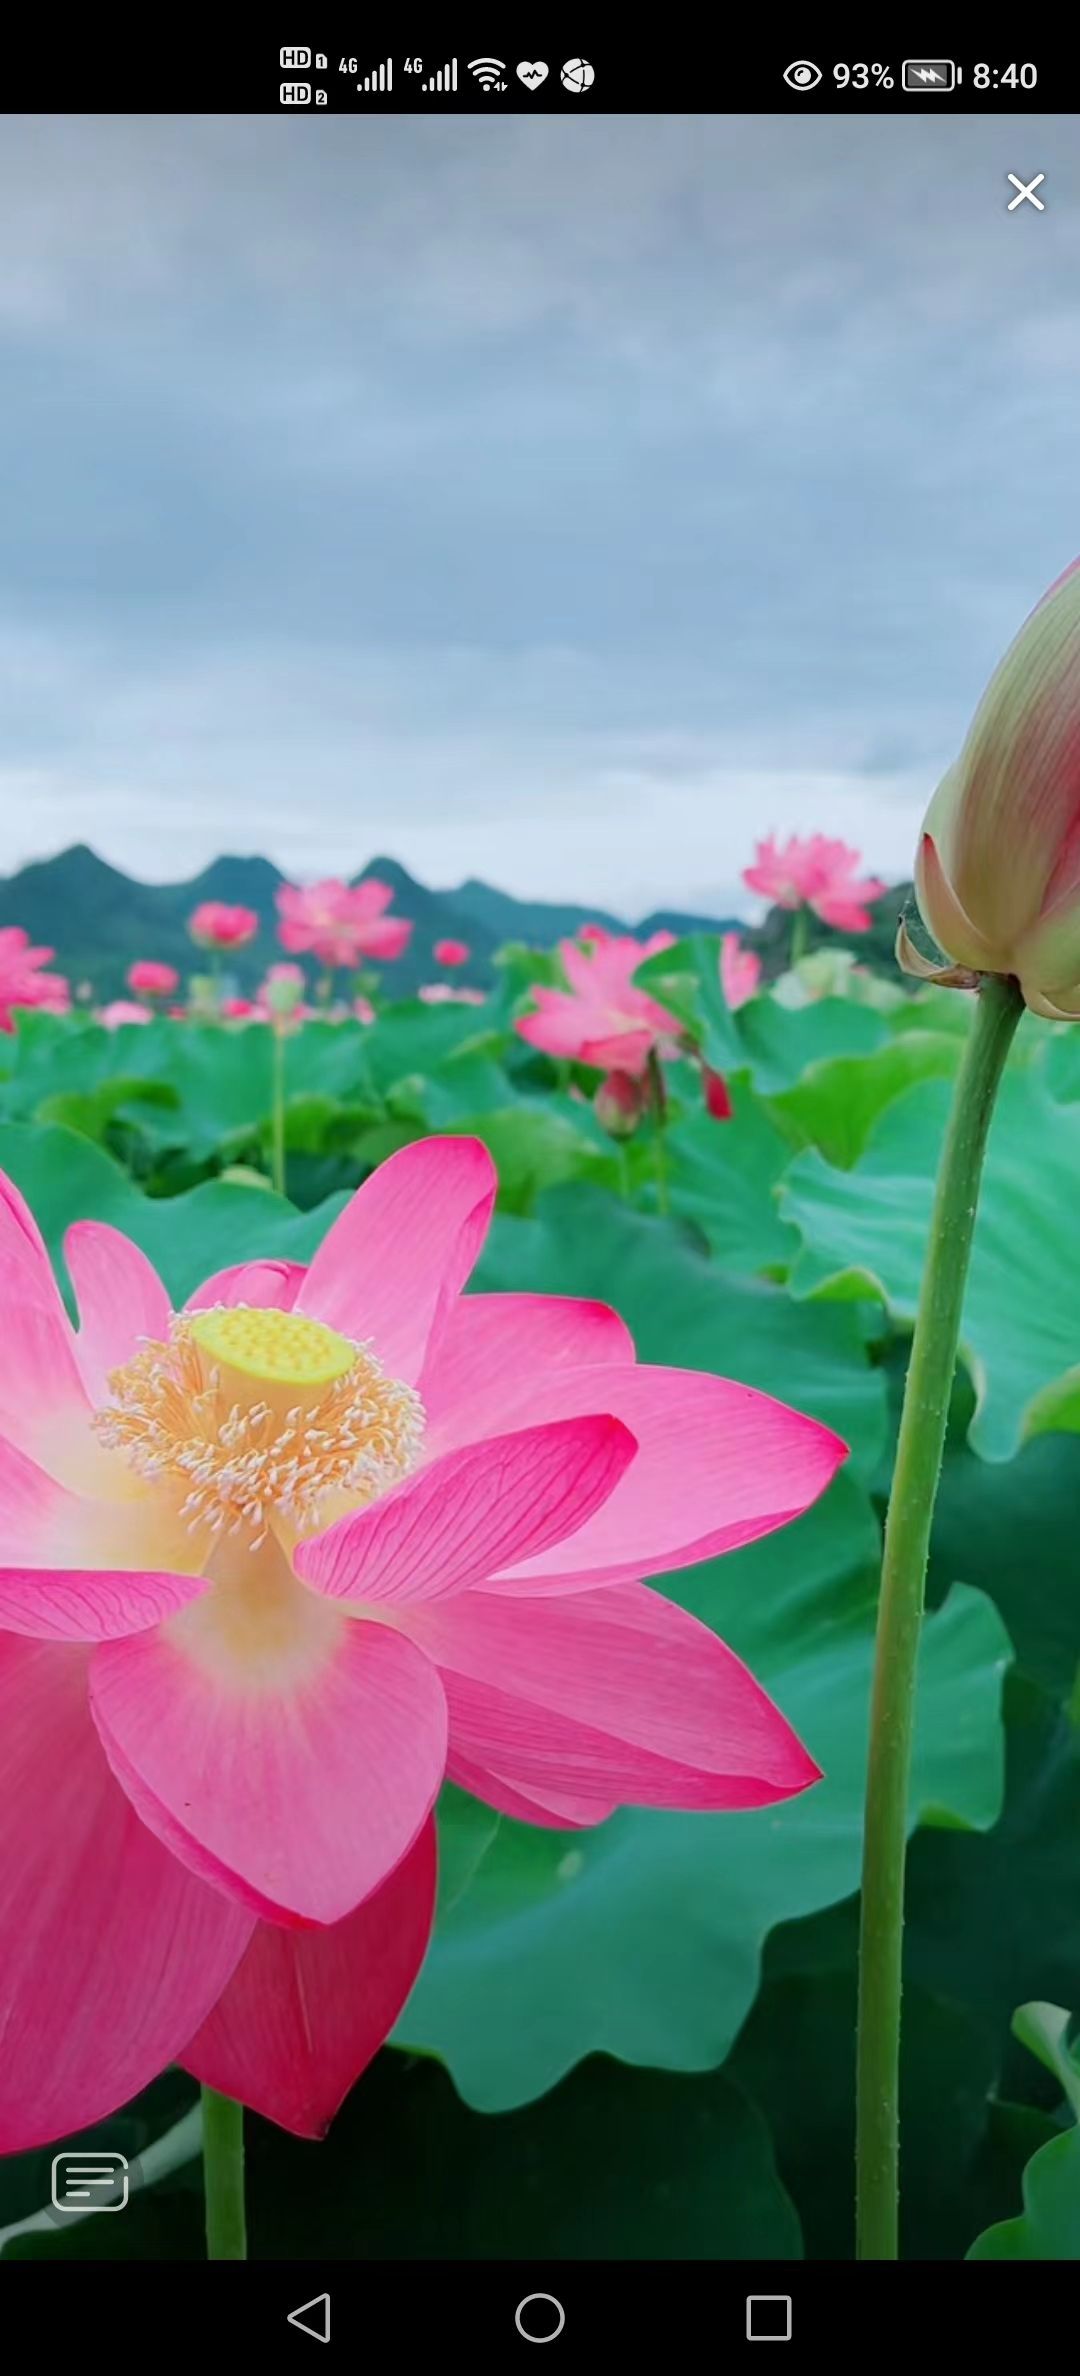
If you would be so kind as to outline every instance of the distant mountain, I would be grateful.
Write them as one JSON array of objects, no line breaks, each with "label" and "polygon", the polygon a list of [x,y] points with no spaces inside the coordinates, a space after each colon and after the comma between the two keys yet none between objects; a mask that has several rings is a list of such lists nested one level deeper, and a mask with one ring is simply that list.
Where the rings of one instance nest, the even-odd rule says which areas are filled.
[{"label": "distant mountain", "polygon": [[599,907],[520,900],[477,879],[469,878],[457,889],[439,894],[473,925],[491,935],[496,946],[513,940],[550,948],[558,939],[575,935],[583,923],[596,922],[612,930],[627,929],[611,913]]},{"label": "distant mountain", "polygon": [[629,923],[599,906],[523,901],[471,877],[458,888],[439,895],[494,935],[496,945],[513,939],[548,948],[561,938],[574,936],[584,923],[595,922],[617,932],[630,932],[643,939],[661,928],[681,937],[694,931],[713,931],[744,927],[734,918],[718,919],[669,910],[655,911],[639,923]]},{"label": "distant mountain", "polygon": [[[154,957],[173,964],[184,979],[208,962],[192,946],[186,922],[198,904],[210,899],[248,906],[258,914],[261,928],[256,940],[229,960],[228,971],[248,990],[282,951],[277,941],[275,891],[284,878],[273,864],[261,857],[221,856],[192,880],[161,885],[141,883],[108,864],[86,845],[78,845],[0,880],[0,925],[22,924],[35,943],[55,949],[55,966],[75,984],[89,980],[97,997],[108,998],[122,993],[128,968],[137,958]],[[396,908],[415,923],[407,954],[387,969],[387,978],[404,994],[438,975],[431,949],[438,938],[461,938],[470,944],[474,957],[456,978],[481,984],[489,980],[497,936],[458,912],[447,898],[418,883],[396,861],[379,856],[363,870],[392,884]]]},{"label": "distant mountain", "polygon": [[[209,898],[252,907],[260,917],[260,935],[229,964],[242,989],[252,986],[279,952],[274,893],[284,878],[274,864],[259,856],[223,855],[190,881],[160,885],[142,883],[108,864],[83,843],[0,879],[0,925],[21,924],[34,942],[55,949],[55,965],[76,985],[89,980],[98,999],[121,994],[129,965],[137,958],[155,957],[173,964],[184,978],[203,964],[186,931],[187,919],[197,905]],[[738,922],[661,909],[633,926],[598,907],[520,900],[472,877],[455,890],[429,890],[394,859],[377,855],[353,880],[375,875],[393,886],[396,910],[414,923],[407,955],[385,969],[386,986],[403,995],[438,975],[432,947],[441,937],[466,940],[473,954],[456,979],[483,986],[490,980],[495,949],[509,940],[546,948],[590,921],[643,936],[662,928],[680,935],[738,927],[747,942],[761,949],[769,974],[782,970],[791,925],[783,911],[773,910],[757,932]],[[878,904],[872,932],[861,940],[860,953],[870,962],[890,962],[897,917],[910,887],[901,886]],[[812,946],[843,939],[812,921]]]}]

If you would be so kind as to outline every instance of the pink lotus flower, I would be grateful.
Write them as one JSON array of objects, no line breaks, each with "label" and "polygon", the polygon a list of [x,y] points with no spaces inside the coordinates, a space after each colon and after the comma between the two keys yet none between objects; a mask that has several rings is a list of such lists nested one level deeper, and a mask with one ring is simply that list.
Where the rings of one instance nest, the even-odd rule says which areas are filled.
[{"label": "pink lotus flower", "polygon": [[127,985],[136,996],[171,996],[179,986],[179,975],[176,969],[167,963],[150,960],[144,960],[133,963],[128,972]]},{"label": "pink lotus flower", "polygon": [[729,1010],[735,1011],[755,995],[761,979],[762,963],[756,952],[743,948],[738,933],[730,931],[722,935],[720,953],[720,974],[725,999]]},{"label": "pink lotus flower", "polygon": [[437,941],[433,947],[433,954],[436,961],[450,968],[459,967],[467,962],[471,954],[470,946],[460,940],[449,938]]},{"label": "pink lotus flower", "polygon": [[355,1019],[366,1025],[372,1025],[376,1019],[376,1011],[370,1000],[362,996],[358,996],[353,1002],[351,1012]]},{"label": "pink lotus flower", "polygon": [[95,1019],[107,1029],[114,1030],[129,1024],[149,1024],[155,1019],[152,1009],[140,1003],[122,999],[118,999],[108,1003],[97,1011]]},{"label": "pink lotus flower", "polygon": [[524,1040],[550,1054],[638,1077],[645,1069],[651,1051],[675,1053],[681,1029],[680,1022],[632,981],[636,969],[651,955],[674,945],[674,935],[658,931],[643,943],[627,937],[605,939],[583,949],[576,940],[564,940],[557,950],[570,988],[566,991],[534,986],[535,1010],[517,1019],[515,1027]]},{"label": "pink lotus flower", "polygon": [[21,2150],[104,2119],[172,2061],[301,2135],[318,2135],[395,2020],[426,1949],[434,1890],[433,1802],[445,1775],[510,1815],[561,1828],[598,1823],[619,1804],[723,1810],[773,1804],[809,1786],[819,1769],[745,1667],[705,1626],[640,1581],[758,1539],[806,1508],[827,1486],[846,1448],[823,1426],[720,1376],[639,1366],[626,1328],[606,1306],[527,1294],[464,1295],[498,1185],[484,1146],[454,1137],[410,1144],[369,1177],[330,1229],[311,1264],[248,1258],[209,1277],[177,1314],[147,1257],[110,1225],[77,1223],[63,1247],[81,1321],[73,1330],[33,1216],[11,1183],[0,1183],[0,1861],[5,2055],[0,2060],[0,2150]]},{"label": "pink lotus flower", "polygon": [[304,888],[288,885],[280,886],[275,896],[280,918],[278,935],[284,948],[294,954],[310,953],[329,968],[356,967],[362,960],[390,960],[402,955],[413,930],[408,920],[385,914],[393,899],[393,889],[373,877],[351,887],[339,879],[329,879]]},{"label": "pink lotus flower", "polygon": [[258,1018],[259,1012],[257,1004],[254,1000],[240,996],[230,996],[222,999],[219,1010],[222,1019],[233,1021],[247,1021]]},{"label": "pink lotus flower", "polygon": [[55,952],[50,948],[32,946],[25,930],[18,926],[0,927],[0,1030],[10,1033],[15,1029],[12,1009],[31,1007],[58,1014],[68,1012],[71,1004],[70,987],[65,977],[41,971]]},{"label": "pink lotus flower", "polygon": [[248,944],[258,931],[260,922],[256,913],[245,906],[210,901],[199,904],[189,919],[188,930],[192,938],[199,946],[220,951],[235,949]]},{"label": "pink lotus flower", "polygon": [[809,906],[824,922],[837,929],[857,933],[871,928],[868,905],[880,898],[889,886],[874,878],[853,879],[860,862],[859,853],[843,843],[816,834],[804,841],[794,836],[780,846],[772,836],[757,844],[755,865],[743,871],[742,882],[768,900],[789,910]]},{"label": "pink lotus flower", "polygon": [[579,927],[576,937],[580,942],[597,946],[604,945],[613,937],[606,927],[594,922],[586,922]]}]

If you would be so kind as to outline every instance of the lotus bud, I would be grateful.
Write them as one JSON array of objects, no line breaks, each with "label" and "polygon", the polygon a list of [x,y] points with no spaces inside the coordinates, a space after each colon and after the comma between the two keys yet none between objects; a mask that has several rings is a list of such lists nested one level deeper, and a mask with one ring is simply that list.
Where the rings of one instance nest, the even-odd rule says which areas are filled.
[{"label": "lotus bud", "polygon": [[274,964],[269,968],[262,987],[261,996],[271,1018],[283,1023],[293,1017],[304,998],[306,982],[303,970],[299,965],[286,962]]},{"label": "lotus bud", "polygon": [[646,1104],[647,1084],[644,1078],[639,1079],[622,1070],[612,1070],[607,1073],[595,1092],[594,1107],[598,1120],[610,1137],[623,1140],[633,1135],[639,1124]]},{"label": "lotus bud", "polygon": [[725,1121],[732,1118],[733,1106],[726,1079],[703,1061],[701,1065],[701,1073],[706,1109],[712,1120]]},{"label": "lotus bud", "polygon": [[1028,1008],[1053,1019],[1080,1018],[1080,564],[1074,564],[1037,605],[998,667],[980,703],[960,757],[935,793],[925,820],[916,868],[916,893],[923,920],[952,965],[937,967],[920,954],[902,925],[896,954],[905,969],[925,978],[971,988],[985,972],[1017,978]]}]

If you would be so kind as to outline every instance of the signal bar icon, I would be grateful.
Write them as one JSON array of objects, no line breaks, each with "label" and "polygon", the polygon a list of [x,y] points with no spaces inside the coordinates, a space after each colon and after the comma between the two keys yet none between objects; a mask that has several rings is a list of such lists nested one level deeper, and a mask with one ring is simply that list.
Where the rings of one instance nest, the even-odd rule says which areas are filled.
[{"label": "signal bar icon", "polygon": [[388,57],[385,62],[366,76],[356,87],[363,92],[391,92],[393,87],[393,65],[392,58]]},{"label": "signal bar icon", "polygon": [[426,81],[421,84],[421,91],[425,93],[450,92],[456,91],[458,86],[458,62],[455,58],[448,62]]}]

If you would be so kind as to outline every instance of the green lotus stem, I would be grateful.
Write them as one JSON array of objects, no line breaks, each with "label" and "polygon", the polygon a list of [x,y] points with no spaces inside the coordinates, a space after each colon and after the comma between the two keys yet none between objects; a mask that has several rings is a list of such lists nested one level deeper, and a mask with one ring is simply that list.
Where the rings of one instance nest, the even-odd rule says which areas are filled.
[{"label": "green lotus stem", "polygon": [[285,1033],[279,1022],[272,1025],[273,1045],[271,1178],[274,1189],[281,1195],[285,1196]]},{"label": "green lotus stem", "polygon": [[207,2256],[209,2260],[245,2260],[247,2256],[244,2168],[243,2106],[206,2085],[202,2087],[202,2122]]},{"label": "green lotus stem", "polygon": [[665,1134],[667,1122],[667,1091],[660,1059],[655,1048],[650,1048],[647,1061],[653,1134],[653,1149],[658,1212],[666,1217],[670,1209],[667,1156]]},{"label": "green lotus stem", "polygon": [[789,952],[789,965],[792,969],[807,953],[809,946],[809,911],[804,903],[793,912]]},{"label": "green lotus stem", "polygon": [[1018,985],[1009,977],[985,976],[981,985],[956,1084],[941,1160],[903,1405],[885,1535],[871,1708],[862,1877],[857,2056],[857,2255],[862,2260],[895,2260],[898,2254],[899,2082],[904,1875],[917,1659],[932,1518],[940,1471],[987,1134],[1004,1065],[1024,1005]]}]

